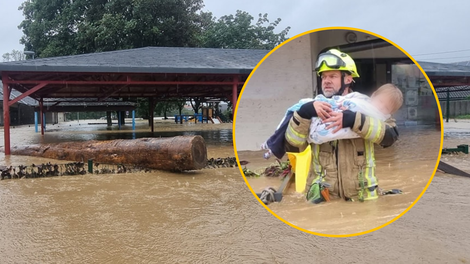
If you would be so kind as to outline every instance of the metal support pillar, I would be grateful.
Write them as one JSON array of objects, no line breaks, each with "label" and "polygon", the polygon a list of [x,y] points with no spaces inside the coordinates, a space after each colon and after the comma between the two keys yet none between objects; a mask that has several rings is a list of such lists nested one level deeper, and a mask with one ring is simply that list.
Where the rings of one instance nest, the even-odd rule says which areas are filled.
[{"label": "metal support pillar", "polygon": [[447,88],[446,95],[447,95],[446,102],[446,123],[450,122],[449,121],[450,111],[450,93],[449,88]]},{"label": "metal support pillar", "polygon": [[43,107],[43,99],[41,96],[39,103],[40,116],[41,130],[41,135],[44,135],[44,120],[45,122]]},{"label": "metal support pillar", "polygon": [[126,111],[121,111],[121,125],[125,125],[126,124],[125,121],[126,115]]},{"label": "metal support pillar", "polygon": [[232,103],[233,113],[235,112],[236,104],[237,104],[238,94],[238,76],[234,76],[233,82],[232,93]]},{"label": "metal support pillar", "polygon": [[118,128],[120,131],[121,127],[121,120],[122,122],[121,117],[122,112],[120,111],[118,111]]},{"label": "metal support pillar", "polygon": [[4,147],[5,155],[10,155],[11,151],[10,144],[10,110],[9,101],[10,93],[9,86],[7,82],[7,78],[5,75],[2,77],[3,85],[3,107],[4,135]]},{"label": "metal support pillar", "polygon": [[135,130],[135,110],[132,110],[132,130]]},{"label": "metal support pillar", "polygon": [[149,98],[149,118],[151,130],[152,134],[154,131],[154,109],[155,107],[154,98]]},{"label": "metal support pillar", "polygon": [[38,118],[38,113],[36,110],[34,113],[35,128],[35,132],[38,133],[38,121],[39,123]]},{"label": "metal support pillar", "polygon": [[107,123],[107,127],[111,127],[112,125],[112,123],[111,112],[109,111],[106,112]]}]

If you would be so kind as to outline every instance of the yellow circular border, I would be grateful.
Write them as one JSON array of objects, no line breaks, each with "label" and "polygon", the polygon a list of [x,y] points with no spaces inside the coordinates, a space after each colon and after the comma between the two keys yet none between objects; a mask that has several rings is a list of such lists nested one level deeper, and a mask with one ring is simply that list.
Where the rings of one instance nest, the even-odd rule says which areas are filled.
[{"label": "yellow circular border", "polygon": [[319,31],[332,30],[348,30],[357,31],[375,36],[387,41],[397,48],[409,57],[421,71],[428,82],[433,91],[434,96],[436,100],[439,111],[441,128],[441,141],[439,150],[442,149],[444,131],[443,124],[442,113],[438,98],[435,89],[426,73],[413,57],[403,49],[393,42],[377,34],[365,30],[349,27],[325,27],[308,31],[297,35],[283,42],[268,53],[256,66],[252,71],[245,82],[239,95],[237,101],[233,116],[233,141],[234,150],[239,170],[246,184],[252,193],[261,205],[273,215],[281,221],[290,226],[298,230],[308,233],[324,237],[352,237],[367,234],[380,229],[392,223],[398,219],[411,209],[419,200],[425,192],[431,183],[437,170],[439,162],[441,158],[441,151],[439,153],[433,173],[424,189],[415,201],[406,209],[400,214],[386,223],[370,230],[351,234],[343,235],[324,234],[307,230],[292,224],[279,216],[275,213],[259,199],[255,192],[252,188],[243,172],[242,167],[240,164],[238,154],[236,147],[236,132],[235,128],[236,124],[236,118],[238,106],[244,90],[250,79],[257,69],[264,61],[268,57],[275,51],[290,41],[302,36]]}]

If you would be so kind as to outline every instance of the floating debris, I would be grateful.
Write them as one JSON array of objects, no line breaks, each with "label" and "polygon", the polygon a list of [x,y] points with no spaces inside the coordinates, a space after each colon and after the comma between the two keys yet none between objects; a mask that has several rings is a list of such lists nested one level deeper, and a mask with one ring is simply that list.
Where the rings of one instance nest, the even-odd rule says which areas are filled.
[{"label": "floating debris", "polygon": [[243,172],[246,177],[260,177],[260,174],[257,173],[248,169],[245,167],[244,169],[243,167]]},{"label": "floating debris", "polygon": [[39,164],[40,165],[33,164],[30,166],[20,165],[15,167],[13,166],[8,167],[4,166],[0,166],[0,180],[9,179],[37,178],[42,177],[64,176],[75,175],[83,175],[87,173],[83,162],[76,162],[64,164],[52,164],[50,161],[49,163]]},{"label": "floating debris", "polygon": [[[40,165],[33,164],[29,166],[22,165],[16,166],[0,166],[0,180],[9,179],[38,178],[43,177],[66,176],[82,175],[89,174],[88,167],[84,162],[74,162],[62,164],[54,164],[50,162],[41,164]],[[140,166],[122,165],[124,164],[113,165],[94,163],[90,170],[95,174],[112,174],[135,173],[143,172],[146,173],[156,171],[145,167]],[[228,157],[226,158],[212,158],[207,161],[206,169],[223,168],[238,167],[235,157]]]},{"label": "floating debris", "polygon": [[279,177],[284,178],[291,170],[290,162],[288,161],[281,162],[278,158],[277,160],[277,164],[274,164],[266,168],[262,175],[268,177]]},{"label": "floating debris", "polygon": [[[246,177],[258,177],[262,176],[271,177],[278,177],[283,178],[289,174],[291,170],[290,162],[288,161],[280,162],[282,161],[276,159],[277,163],[267,167],[260,173],[259,173],[252,171],[245,167],[243,169],[243,173],[244,173]],[[248,164],[248,162],[245,163]]]},{"label": "floating debris", "polygon": [[238,165],[235,157],[229,157],[225,158],[212,158],[207,161],[207,165],[205,168],[211,169],[214,168],[223,168],[234,167],[238,167]]}]

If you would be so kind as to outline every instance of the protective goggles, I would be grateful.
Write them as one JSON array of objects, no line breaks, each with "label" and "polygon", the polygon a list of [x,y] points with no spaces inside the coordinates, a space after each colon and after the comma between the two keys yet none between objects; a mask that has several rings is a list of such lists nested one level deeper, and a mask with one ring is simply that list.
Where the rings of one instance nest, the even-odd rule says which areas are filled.
[{"label": "protective goggles", "polygon": [[321,54],[320,54],[315,66],[315,71],[318,71],[323,64],[326,64],[327,67],[334,69],[338,69],[346,66],[346,63],[339,57],[333,54],[329,53],[323,53]]}]

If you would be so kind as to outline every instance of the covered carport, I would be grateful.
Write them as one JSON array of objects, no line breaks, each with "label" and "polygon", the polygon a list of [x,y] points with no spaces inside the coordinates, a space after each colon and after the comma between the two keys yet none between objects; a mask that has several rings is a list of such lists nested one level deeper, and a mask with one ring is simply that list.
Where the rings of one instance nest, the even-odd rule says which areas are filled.
[{"label": "covered carport", "polygon": [[[68,99],[58,98],[53,98],[51,99],[44,99],[44,103],[43,108],[48,112],[53,112],[70,113],[77,112],[75,113],[84,112],[106,112],[107,126],[110,127],[112,126],[111,112],[117,112],[118,126],[120,130],[124,123],[125,117],[123,113],[128,111],[132,111],[132,127],[135,131],[135,118],[136,102],[124,101],[111,98],[102,101],[92,98],[72,98]],[[35,122],[36,132],[38,132],[38,115],[41,111],[38,105],[35,110]],[[45,123],[44,116],[43,118],[44,126],[41,126],[41,134],[44,134]]]},{"label": "covered carport", "polygon": [[[40,122],[43,127],[44,102],[47,98],[56,100],[56,106],[72,98],[92,98],[104,105],[107,99],[132,100],[132,98],[144,97],[149,98],[151,118],[153,119],[153,109],[155,101],[173,98],[203,97],[208,98],[224,98],[230,101],[235,105],[240,91],[249,74],[256,65],[266,54],[265,50],[217,49],[166,47],[148,47],[144,48],[39,59],[4,63],[0,63],[1,78],[3,83],[3,94],[5,155],[10,155],[10,106],[28,96],[33,98],[39,102]],[[22,93],[14,99],[10,99],[11,88]],[[155,129],[151,121],[151,132]]]},{"label": "covered carport", "polygon": [[440,101],[443,101],[445,106],[442,112],[447,122],[449,121],[450,113],[450,101],[465,99],[465,95],[470,92],[470,66],[450,63],[448,64],[428,62],[419,62],[419,63],[428,76],[434,87]]},{"label": "covered carport", "polygon": [[[419,62],[419,63],[428,76],[440,100],[446,100],[445,109],[442,109],[442,114],[446,116],[446,122],[449,122],[449,109],[451,98],[459,97],[462,92],[470,91],[470,66],[449,63],[449,64],[426,62]],[[470,174],[446,163],[440,160],[438,168],[444,172],[462,176],[470,177]]]}]

